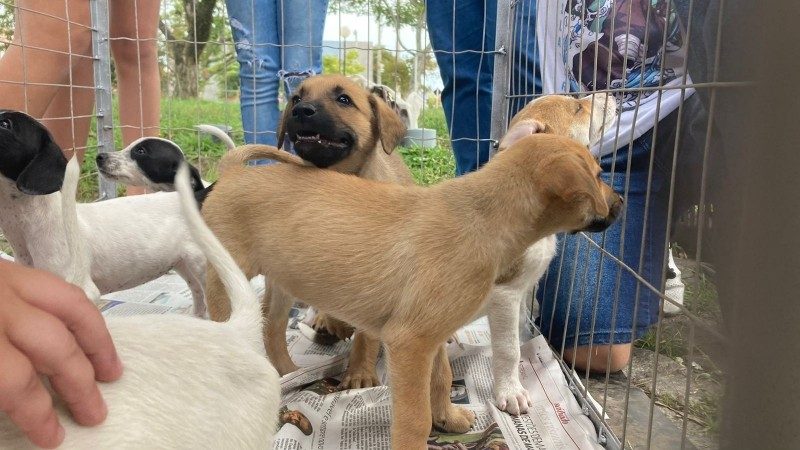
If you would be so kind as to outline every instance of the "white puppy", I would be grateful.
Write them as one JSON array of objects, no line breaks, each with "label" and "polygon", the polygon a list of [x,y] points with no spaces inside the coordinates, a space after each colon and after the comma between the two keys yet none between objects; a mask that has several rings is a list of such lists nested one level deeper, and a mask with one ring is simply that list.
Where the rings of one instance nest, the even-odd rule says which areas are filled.
[{"label": "white puppy", "polygon": [[[174,180],[177,169],[181,163],[186,162],[183,150],[175,143],[167,139],[155,137],[143,137],[133,142],[123,149],[116,152],[98,154],[96,160],[99,171],[107,178],[129,185],[145,187],[154,192],[163,191],[174,191]],[[214,125],[195,125],[196,130],[212,135],[221,141],[226,146],[226,150],[230,150],[236,147],[235,142],[223,131]],[[194,166],[189,165],[192,187],[196,192],[208,187],[210,183],[202,179],[198,170]]]},{"label": "white puppy", "polygon": [[[521,302],[528,295],[547,269],[556,251],[556,237],[552,235],[536,242],[527,249],[523,259],[512,273],[504,274],[492,290],[486,309],[489,321],[492,340],[494,388],[494,397],[498,407],[513,414],[527,412],[530,402],[529,394],[520,382],[518,365],[520,358],[519,335],[519,317]],[[523,137],[537,133],[554,133],[570,137],[589,147],[597,143],[616,118],[616,104],[611,96],[596,94],[579,99],[567,96],[543,96],[531,102],[515,116],[499,147],[501,151]]]},{"label": "white puppy", "polygon": [[[63,449],[151,449],[196,448],[269,449],[276,429],[280,394],[278,374],[266,359],[261,332],[261,307],[254,290],[228,253],[205,225],[197,210],[189,185],[187,169],[183,168],[178,177],[178,189],[181,194],[181,204],[192,235],[223,280],[233,308],[229,322],[219,323],[178,315],[149,315],[109,318],[107,323],[119,355],[125,367],[123,375],[117,382],[100,384],[100,390],[108,406],[108,416],[101,425],[94,427],[79,426],[72,420],[63,404],[55,402],[60,420],[66,431]],[[0,415],[0,449],[35,449],[4,415]]]},{"label": "white puppy", "polygon": [[[80,239],[86,243],[91,264],[91,278],[101,294],[131,288],[160,276],[173,269],[185,279],[192,293],[196,315],[202,316],[206,313],[203,292],[205,273],[205,257],[190,236],[185,222],[178,209],[179,198],[176,193],[159,193],[113,199],[101,202],[75,205],[74,198],[64,198],[57,190],[64,176],[64,157],[48,131],[37,121],[26,114],[14,111],[0,111],[0,221],[0,225],[20,262],[67,277],[75,254],[65,235],[65,216],[72,214],[71,205],[76,212]],[[90,298],[98,298],[90,286],[80,283]]]}]

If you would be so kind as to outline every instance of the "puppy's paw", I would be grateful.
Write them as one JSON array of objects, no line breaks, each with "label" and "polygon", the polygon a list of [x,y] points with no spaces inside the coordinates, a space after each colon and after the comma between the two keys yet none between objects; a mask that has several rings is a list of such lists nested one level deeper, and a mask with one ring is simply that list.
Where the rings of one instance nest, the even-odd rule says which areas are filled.
[{"label": "puppy's paw", "polygon": [[450,404],[443,414],[434,414],[433,421],[433,425],[438,429],[448,433],[464,433],[470,430],[474,424],[476,419],[475,413],[468,409],[460,407]]},{"label": "puppy's paw", "polygon": [[318,313],[314,319],[314,322],[311,327],[317,332],[319,340],[322,341],[317,343],[333,344],[338,340],[344,340],[353,335],[354,328],[348,324],[337,319],[329,315],[322,313]]},{"label": "puppy's paw", "polygon": [[374,367],[360,367],[350,366],[338,387],[339,390],[366,388],[374,387],[380,385],[380,381],[379,381]]},{"label": "puppy's paw", "polygon": [[506,411],[513,415],[517,415],[523,413],[527,413],[529,408],[532,404],[528,391],[523,387],[519,381],[515,380],[502,381],[495,384],[494,395],[496,406],[501,410]]}]

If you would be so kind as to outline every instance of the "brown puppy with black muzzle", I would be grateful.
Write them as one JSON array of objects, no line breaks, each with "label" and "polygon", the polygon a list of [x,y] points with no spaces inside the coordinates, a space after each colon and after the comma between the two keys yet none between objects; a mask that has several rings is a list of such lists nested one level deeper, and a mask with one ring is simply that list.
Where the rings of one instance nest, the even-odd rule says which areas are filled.
[{"label": "brown puppy with black muzzle", "polygon": [[[307,78],[298,88],[283,113],[278,132],[279,146],[288,138],[298,156],[316,166],[373,180],[413,186],[413,179],[410,171],[399,154],[394,151],[407,131],[398,114],[383,100],[350,79],[340,75],[321,75]],[[348,368],[342,380],[341,388],[371,387],[378,384],[375,366],[380,347],[380,342],[356,331]],[[285,309],[268,311],[270,319],[264,329],[268,355],[281,375],[297,370],[284,344],[289,311]],[[315,330],[326,331],[342,340],[353,334],[353,327],[318,310],[314,325]],[[229,158],[232,164],[240,164],[250,151],[253,158],[259,147],[255,146],[229,153],[220,164],[227,167]],[[213,320],[226,320],[228,313],[225,308],[218,309],[212,306],[209,312]],[[270,293],[276,287],[270,286]],[[264,309],[271,303],[267,301]]]},{"label": "brown puppy with black muzzle", "polygon": [[409,185],[414,184],[411,173],[400,155],[393,152],[404,136],[407,129],[395,111],[385,102],[345,76],[337,75],[318,75],[304,80],[290,100],[283,114],[278,131],[279,148],[287,136],[298,156],[318,167],[356,175],[363,178]]},{"label": "brown puppy with black muzzle", "polygon": [[[280,287],[270,299],[272,310],[280,310],[295,296],[350,323],[385,344],[393,393],[392,447],[396,449],[424,449],[432,425],[449,432],[464,433],[474,424],[474,413],[451,404],[449,395],[452,376],[444,345],[448,337],[477,314],[484,305],[496,279],[513,265],[531,244],[545,236],[564,231],[597,230],[612,224],[621,209],[623,200],[599,179],[600,167],[582,145],[569,138],[541,134],[520,139],[479,171],[426,188],[377,182],[330,171],[290,164],[262,167],[228,167],[203,205],[205,220],[249,277],[263,272]],[[211,268],[207,275],[207,295],[209,306],[229,303],[218,275]]]}]

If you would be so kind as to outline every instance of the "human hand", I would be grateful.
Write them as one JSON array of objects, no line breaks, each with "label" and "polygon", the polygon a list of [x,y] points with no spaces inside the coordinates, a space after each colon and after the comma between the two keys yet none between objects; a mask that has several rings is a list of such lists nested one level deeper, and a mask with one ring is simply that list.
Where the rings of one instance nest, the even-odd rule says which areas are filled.
[{"label": "human hand", "polygon": [[0,260],[0,408],[27,436],[33,443],[41,447],[53,448],[64,440],[64,431],[53,408],[52,397],[40,380],[40,374],[48,377],[53,388],[67,405],[77,423],[89,426],[100,424],[106,417],[107,409],[95,381],[114,381],[122,375],[122,366],[101,314],[80,289],[49,273]]}]

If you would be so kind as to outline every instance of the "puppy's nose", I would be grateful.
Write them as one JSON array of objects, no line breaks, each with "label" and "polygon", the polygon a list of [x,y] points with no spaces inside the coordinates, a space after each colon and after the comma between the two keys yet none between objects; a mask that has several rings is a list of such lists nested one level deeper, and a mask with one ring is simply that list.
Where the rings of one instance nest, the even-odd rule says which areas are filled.
[{"label": "puppy's nose", "polygon": [[96,157],[96,162],[99,163],[100,163],[106,160],[108,155],[105,153],[98,153]]},{"label": "puppy's nose", "polygon": [[314,105],[309,103],[299,103],[293,107],[292,112],[293,117],[311,117],[316,113],[316,109]]}]

